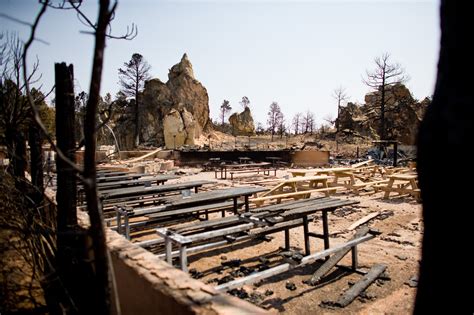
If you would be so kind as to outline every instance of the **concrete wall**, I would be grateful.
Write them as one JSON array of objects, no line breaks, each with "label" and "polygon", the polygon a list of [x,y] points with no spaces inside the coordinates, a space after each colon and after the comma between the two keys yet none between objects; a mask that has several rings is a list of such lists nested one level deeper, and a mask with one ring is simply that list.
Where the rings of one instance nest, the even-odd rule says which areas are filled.
[{"label": "concrete wall", "polygon": [[306,167],[313,167],[325,165],[329,163],[329,159],[330,151],[295,151],[292,155],[292,162],[295,166]]}]

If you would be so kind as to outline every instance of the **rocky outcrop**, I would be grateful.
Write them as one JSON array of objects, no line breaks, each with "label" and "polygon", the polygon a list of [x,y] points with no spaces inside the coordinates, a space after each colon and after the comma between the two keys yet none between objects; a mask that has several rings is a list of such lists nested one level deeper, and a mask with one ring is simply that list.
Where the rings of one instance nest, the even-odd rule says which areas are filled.
[{"label": "rocky outcrop", "polygon": [[165,145],[167,149],[173,149],[178,148],[184,145],[194,145],[195,129],[195,123],[191,114],[184,108],[180,110],[173,109],[164,117],[163,121],[164,137]]},{"label": "rocky outcrop", "polygon": [[229,122],[232,128],[234,135],[243,135],[247,136],[255,134],[255,127],[253,118],[250,110],[247,106],[244,111],[240,113],[236,113],[232,114],[229,118]]},{"label": "rocky outcrop", "polygon": [[[386,101],[385,122],[387,139],[396,139],[401,143],[410,145],[414,144],[419,124],[430,101],[427,97],[422,102],[417,102],[413,97],[408,89],[402,84],[397,84],[392,86],[386,87],[385,96]],[[340,130],[344,134],[352,134],[373,139],[378,139],[378,134],[380,127],[380,107],[381,91],[369,93],[365,96],[365,103],[361,106],[351,103],[341,109],[339,117]]]},{"label": "rocky outcrop", "polygon": [[[207,129],[209,125],[209,100],[206,88],[195,78],[192,66],[186,54],[184,54],[180,62],[172,67],[169,71],[168,80],[165,84],[157,78],[150,80],[145,83],[145,88],[142,94],[143,108],[141,116],[143,120],[141,124],[141,132],[143,143],[157,146],[165,144],[168,147],[174,147],[173,136],[176,133],[176,146],[195,143],[193,139],[199,137],[203,130]],[[176,122],[177,126],[172,125]],[[169,140],[171,135],[171,143]]]},{"label": "rocky outcrop", "polygon": [[342,133],[349,134],[353,134],[359,137],[374,138],[376,137],[376,132],[372,127],[367,117],[362,110],[362,107],[356,104],[349,102],[346,106],[342,108],[339,117],[339,129]]}]

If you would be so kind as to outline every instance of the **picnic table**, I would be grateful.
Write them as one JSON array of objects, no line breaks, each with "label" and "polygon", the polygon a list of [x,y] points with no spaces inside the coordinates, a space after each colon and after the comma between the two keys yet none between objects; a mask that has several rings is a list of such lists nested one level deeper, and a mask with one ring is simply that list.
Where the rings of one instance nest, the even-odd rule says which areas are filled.
[{"label": "picnic table", "polygon": [[279,183],[268,191],[257,197],[251,200],[254,203],[258,206],[263,204],[267,200],[277,200],[277,204],[281,202],[281,199],[288,198],[298,199],[310,197],[312,193],[319,192],[324,193],[327,197],[332,192],[336,192],[336,188],[329,188],[328,184],[328,180],[334,178],[331,176],[320,175],[316,176],[308,176],[302,177],[300,176],[286,179]]},{"label": "picnic table", "polygon": [[120,205],[116,206],[118,231],[122,231],[122,217],[125,223],[124,229],[126,237],[129,238],[130,232],[130,226],[140,226],[147,225],[147,222],[140,222],[128,223],[128,217],[136,215],[143,215],[148,218],[150,222],[176,215],[182,216],[188,214],[204,212],[208,218],[207,214],[211,211],[222,211],[222,216],[225,217],[225,210],[230,206],[225,202],[232,199],[232,209],[235,215],[238,211],[238,207],[242,205],[238,198],[244,197],[243,205],[246,212],[249,212],[249,196],[266,190],[265,188],[248,186],[246,187],[237,187],[226,189],[222,189],[198,193],[187,196],[176,196],[172,198],[165,199],[166,204],[154,207],[128,209]]},{"label": "picnic table", "polygon": [[251,160],[251,158],[247,157],[238,157],[239,163],[242,164],[249,164]]},{"label": "picnic table", "polygon": [[[271,163],[267,162],[260,162],[258,163],[236,164],[221,164],[219,168],[215,170],[215,178],[217,178],[219,171],[220,173],[220,178],[223,179],[227,179],[227,171],[232,172],[231,176],[233,180],[233,174],[237,172],[250,172],[269,171],[270,169]],[[276,173],[276,168],[275,171]]]},{"label": "picnic table", "polygon": [[97,177],[96,180],[97,183],[109,182],[113,182],[127,180],[137,179],[141,177],[148,175],[144,173],[126,173],[124,174],[119,175],[107,176]]},{"label": "picnic table", "polygon": [[398,192],[400,195],[404,194],[408,194],[414,197],[419,201],[420,195],[420,190],[417,184],[417,174],[395,174],[393,175],[387,175],[388,181],[386,185],[378,186],[381,190],[385,191],[384,199],[389,199],[390,193],[394,192]]},{"label": "picnic table", "polygon": [[143,177],[135,179],[127,180],[112,182],[103,182],[97,183],[98,190],[106,190],[116,188],[118,187],[137,186],[141,185],[146,186],[151,186],[152,183],[156,183],[158,185],[163,184],[167,181],[171,179],[176,179],[180,176],[172,175],[156,175],[158,176]]},{"label": "picnic table", "polygon": [[[198,251],[224,245],[230,241],[229,236],[241,232],[246,232],[247,235],[230,238],[239,241],[262,235],[285,231],[285,248],[290,249],[289,229],[296,227],[303,226],[304,230],[305,256],[311,257],[310,237],[323,238],[324,250],[330,250],[329,235],[328,213],[333,211],[340,207],[358,203],[358,202],[327,197],[323,198],[313,198],[282,204],[253,209],[250,214],[219,219],[215,220],[216,226],[209,231],[202,231],[192,234],[185,235],[167,228],[157,229],[157,233],[162,238],[153,242],[155,244],[160,242],[165,244],[165,253],[159,256],[163,257],[170,263],[173,256],[179,256],[182,270],[187,271],[187,254]],[[313,233],[309,231],[309,221],[315,213],[321,213],[323,227],[322,234]],[[178,250],[172,251],[172,243],[178,245]],[[205,222],[208,228],[214,221]],[[194,244],[203,244],[193,247],[189,247]],[[150,241],[146,241],[147,246],[152,243]],[[225,221],[225,226],[220,225]]]},{"label": "picnic table", "polygon": [[150,196],[163,194],[176,191],[187,190],[194,187],[196,193],[198,190],[198,188],[204,185],[213,183],[215,182],[204,180],[200,180],[198,181],[193,181],[181,183],[171,184],[167,184],[155,186],[147,187],[132,187],[107,191],[99,192],[102,202],[108,202],[118,200],[125,200],[129,198],[136,199],[143,198],[147,196]]},{"label": "picnic table", "polygon": [[[351,188],[351,186],[355,184],[355,179],[353,173],[354,169],[350,167],[340,167],[336,168],[322,168],[307,170],[293,170],[289,171],[295,176],[304,176],[311,173],[318,175],[331,174],[334,178],[333,182],[330,183],[331,186],[341,186],[341,185],[346,187]],[[349,179],[341,183],[341,182],[338,180],[342,178]]]},{"label": "picnic table", "polygon": [[[236,205],[239,197],[244,197],[244,201],[245,211],[248,212],[249,210],[249,197],[259,192],[266,191],[267,188],[246,186],[247,187],[236,187],[225,189],[220,189],[204,192],[198,194],[194,194],[188,197],[178,196],[170,200],[169,200],[173,208],[182,208],[188,206],[193,206],[203,204],[209,204],[224,201],[229,199],[233,199]],[[234,213],[237,213],[238,208],[234,207]]]}]

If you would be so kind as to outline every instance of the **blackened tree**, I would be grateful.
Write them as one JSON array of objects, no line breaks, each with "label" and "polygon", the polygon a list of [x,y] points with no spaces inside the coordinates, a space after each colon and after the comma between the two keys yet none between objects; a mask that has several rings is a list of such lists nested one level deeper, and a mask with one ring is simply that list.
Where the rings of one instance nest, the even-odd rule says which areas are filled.
[{"label": "blackened tree", "polygon": [[226,115],[230,112],[232,108],[229,101],[225,99],[220,107],[220,116],[222,124],[223,126],[225,122],[225,119]]},{"label": "blackened tree", "polygon": [[250,101],[248,97],[247,96],[243,96],[241,101],[239,102],[243,107],[245,110],[248,106],[249,108]]},{"label": "blackened tree", "polygon": [[271,133],[271,140],[273,141],[274,134],[276,133],[277,129],[283,121],[284,117],[284,116],[278,103],[276,102],[272,102],[270,106],[269,112],[267,114],[268,118],[267,119],[268,129]]},{"label": "blackened tree", "polygon": [[140,136],[139,106],[140,101],[139,94],[144,88],[145,81],[149,80],[150,76],[149,72],[151,67],[140,53],[134,53],[129,61],[124,63],[124,68],[118,68],[120,82],[119,83],[122,87],[121,91],[128,97],[132,97],[135,101],[134,119],[135,127],[134,133],[135,145],[139,146]]},{"label": "blackened tree", "polygon": [[378,101],[380,115],[379,119],[380,119],[379,135],[381,139],[386,139],[385,121],[386,103],[387,105],[386,93],[387,87],[400,83],[404,83],[409,79],[401,65],[397,63],[392,63],[389,61],[390,57],[390,53],[383,53],[381,57],[376,57],[374,60],[376,66],[373,71],[366,71],[366,78],[362,80],[366,85],[380,92],[380,97]]}]

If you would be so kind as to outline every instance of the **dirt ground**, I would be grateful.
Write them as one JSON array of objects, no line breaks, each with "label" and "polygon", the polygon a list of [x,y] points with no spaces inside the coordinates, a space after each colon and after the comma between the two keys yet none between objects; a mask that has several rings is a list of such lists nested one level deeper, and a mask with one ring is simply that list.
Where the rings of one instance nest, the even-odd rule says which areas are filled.
[{"label": "dirt ground", "polygon": [[[371,213],[379,211],[381,214],[367,223],[370,228],[378,229],[382,234],[358,246],[360,271],[367,271],[376,264],[385,264],[387,268],[383,278],[376,281],[355,301],[343,309],[331,307],[330,302],[336,301],[338,297],[363,275],[349,271],[351,264],[350,253],[324,279],[316,286],[306,285],[303,280],[309,279],[320,263],[297,268],[282,274],[269,278],[258,284],[245,286],[243,291],[234,291],[234,293],[262,307],[284,314],[306,314],[310,313],[335,314],[396,314],[412,312],[415,297],[422,235],[421,205],[409,196],[392,197],[385,201],[382,192],[357,196],[351,193],[343,192],[334,196],[338,198],[347,198],[359,201],[356,205],[340,209],[329,215],[329,230],[332,236],[330,241],[332,245],[344,242],[351,238],[354,232],[345,231],[351,224]],[[271,235],[271,240],[255,240],[189,255],[190,269],[199,274],[200,280],[215,286],[219,280],[232,273],[236,277],[242,276],[239,271],[255,270],[264,262],[272,267],[284,259],[279,253],[284,251],[284,232],[279,232]],[[242,181],[258,179],[255,176],[232,181],[214,178],[214,172],[202,172],[198,169],[182,169],[188,174],[173,182],[179,182],[200,179],[213,180],[217,182],[206,189],[245,185]],[[290,229],[291,250],[304,252],[303,227]],[[316,218],[310,225],[310,232],[322,233],[321,218]],[[311,238],[311,252],[323,249],[322,240]],[[222,268],[221,264],[234,259],[241,259],[240,266],[232,268]],[[279,170],[276,176],[280,178],[287,174],[287,170]],[[139,239],[155,238],[155,235],[148,235]]]}]

